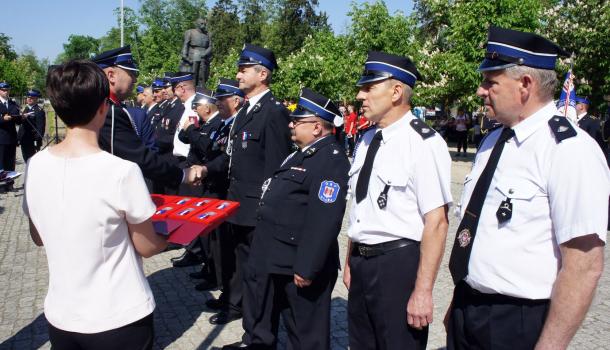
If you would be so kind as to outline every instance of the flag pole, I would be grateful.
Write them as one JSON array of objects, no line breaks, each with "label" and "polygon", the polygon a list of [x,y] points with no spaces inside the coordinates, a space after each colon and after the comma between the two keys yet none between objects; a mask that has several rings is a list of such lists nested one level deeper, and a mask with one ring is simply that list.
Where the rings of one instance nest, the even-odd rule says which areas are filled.
[{"label": "flag pole", "polygon": [[120,36],[121,42],[120,46],[123,47],[124,45],[124,0],[121,0],[120,11],[120,16],[121,14],[120,21]]}]

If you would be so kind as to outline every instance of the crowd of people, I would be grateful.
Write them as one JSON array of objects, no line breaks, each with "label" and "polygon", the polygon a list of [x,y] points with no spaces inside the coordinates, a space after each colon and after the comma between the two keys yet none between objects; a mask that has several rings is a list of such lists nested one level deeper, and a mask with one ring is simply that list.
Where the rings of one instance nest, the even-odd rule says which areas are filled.
[{"label": "crowd of people", "polygon": [[[191,274],[198,290],[221,288],[220,298],[206,300],[206,307],[218,311],[208,321],[218,326],[242,318],[243,339],[222,349],[276,349],[280,318],[287,329],[289,349],[330,349],[330,302],[340,266],[338,239],[344,216],[348,210],[348,246],[342,278],[348,290],[347,316],[350,349],[425,349],[433,313],[433,289],[445,249],[449,207],[455,205],[461,217],[448,265],[456,288],[445,321],[448,349],[494,348],[565,349],[586,315],[603,268],[610,190],[610,174],[603,152],[592,137],[558,114],[552,99],[556,83],[555,62],[567,53],[540,35],[490,26],[477,94],[485,105],[490,126],[481,137],[471,173],[465,178],[462,199],[454,203],[451,192],[451,160],[445,136],[412,114],[411,98],[421,77],[414,62],[407,57],[371,50],[357,83],[358,114],[353,104],[341,105],[311,89],[303,88],[297,103],[280,103],[270,90],[277,63],[273,51],[247,43],[240,54],[235,77],[222,78],[214,90],[197,88],[190,72],[167,73],[149,86],[137,86],[137,107],[124,105],[136,85],[138,71],[128,46],[108,51],[88,60],[74,60],[49,69],[46,92],[55,111],[68,128],[64,141],[35,154],[27,163],[23,209],[29,218],[32,240],[47,250],[50,278],[45,310],[52,347],[60,349],[152,349],[154,299],[142,269],[142,259],[170,248],[165,237],[154,232],[151,218],[155,211],[150,192],[226,199],[240,203],[237,213],[215,231],[191,242],[173,263],[175,267],[201,265],[201,270]],[[480,124],[462,110],[446,125],[456,138],[459,153],[467,151],[469,129]],[[3,123],[15,122],[11,112],[3,113]]]}]

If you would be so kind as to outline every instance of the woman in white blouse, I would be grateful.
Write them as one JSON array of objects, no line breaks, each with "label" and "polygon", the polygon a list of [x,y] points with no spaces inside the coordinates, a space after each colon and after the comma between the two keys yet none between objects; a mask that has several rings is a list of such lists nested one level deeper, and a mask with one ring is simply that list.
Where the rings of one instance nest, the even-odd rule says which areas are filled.
[{"label": "woman in white blouse", "polygon": [[[38,153],[29,160],[26,170],[23,210],[30,220],[30,230],[33,241],[40,246],[45,246],[49,267],[49,287],[44,306],[45,315],[49,323],[49,338],[54,349],[151,349],[153,342],[153,313],[155,302],[142,268],[142,257],[150,257],[162,251],[166,246],[165,238],[155,233],[150,219],[156,210],[137,164],[119,158],[101,150],[98,145],[98,134],[105,121],[108,108],[109,82],[101,69],[89,61],[71,61],[48,71],[47,80],[47,94],[55,111],[67,127],[66,137],[61,143]],[[122,72],[117,67],[115,76],[119,84]]]}]

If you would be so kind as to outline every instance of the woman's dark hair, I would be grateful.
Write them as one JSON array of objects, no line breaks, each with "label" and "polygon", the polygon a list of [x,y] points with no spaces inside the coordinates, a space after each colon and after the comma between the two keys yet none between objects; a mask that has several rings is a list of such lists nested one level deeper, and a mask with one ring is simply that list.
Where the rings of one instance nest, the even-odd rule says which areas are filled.
[{"label": "woman's dark hair", "polygon": [[52,106],[57,114],[65,124],[66,126],[71,127],[85,125],[91,121],[100,105],[105,102],[109,95],[109,83],[105,74],[95,63],[85,60],[72,60],[61,65],[50,67],[46,80],[46,91]]}]

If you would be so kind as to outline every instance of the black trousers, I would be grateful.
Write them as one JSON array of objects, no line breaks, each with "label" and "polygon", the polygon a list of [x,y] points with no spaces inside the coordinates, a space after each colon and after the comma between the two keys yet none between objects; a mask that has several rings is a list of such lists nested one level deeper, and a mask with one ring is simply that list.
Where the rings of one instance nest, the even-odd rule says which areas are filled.
[{"label": "black trousers", "polygon": [[467,130],[465,131],[456,131],[457,143],[457,152],[461,152],[460,151],[463,147],[463,153],[467,152],[467,148],[468,142],[467,137],[468,139],[468,132]]},{"label": "black trousers", "polygon": [[214,262],[215,272],[217,280],[222,287],[222,293],[219,298],[224,302],[228,302],[229,295],[231,295],[231,280],[236,270],[236,254],[235,256],[236,243],[231,234],[228,223],[222,223],[215,231],[210,234],[210,248]]},{"label": "black trousers", "polygon": [[337,279],[337,270],[322,272],[308,287],[298,288],[294,283],[293,275],[270,274],[259,280],[264,280],[266,285],[260,285],[259,296],[260,313],[256,318],[249,345],[256,349],[275,349],[277,345],[277,338],[280,316],[283,318],[288,335],[288,349],[309,350],[321,350],[330,349],[330,317],[331,295]]},{"label": "black trousers", "polygon": [[[228,283],[228,291],[224,290],[227,296],[225,300],[228,301],[229,312],[243,312],[243,296],[245,285],[249,283],[251,285],[254,278],[250,273],[247,264],[248,259],[253,236],[254,227],[248,226],[244,226],[233,224],[226,224],[234,247],[235,265],[235,270]],[[251,319],[246,320],[245,312],[243,321],[245,329],[246,324],[251,323]],[[245,276],[249,276],[249,281],[245,281]]]},{"label": "black trousers", "polygon": [[0,169],[11,171],[15,171],[16,157],[16,144],[0,144]]},{"label": "black trousers", "polygon": [[350,350],[363,350],[426,349],[428,334],[428,327],[418,330],[409,326],[407,322],[407,304],[415,285],[420,254],[420,245],[417,241],[413,244],[386,252],[380,255],[366,258],[357,254],[357,250],[353,250],[350,259],[351,282],[348,297],[348,327]]},{"label": "black trousers", "polygon": [[550,304],[549,300],[532,300],[516,298],[497,294],[484,294],[473,289],[463,281],[455,287],[448,327],[447,344],[447,349],[534,349],[543,327]]},{"label": "black trousers", "polygon": [[34,140],[29,140],[25,141],[21,141],[21,150],[24,163],[30,158],[37,152],[37,148],[34,143]]},{"label": "black trousers", "polygon": [[110,349],[137,350],[152,349],[154,338],[153,313],[133,323],[112,330],[91,334],[87,334],[65,331],[57,328],[49,324],[49,336],[52,350],[105,350]]}]

